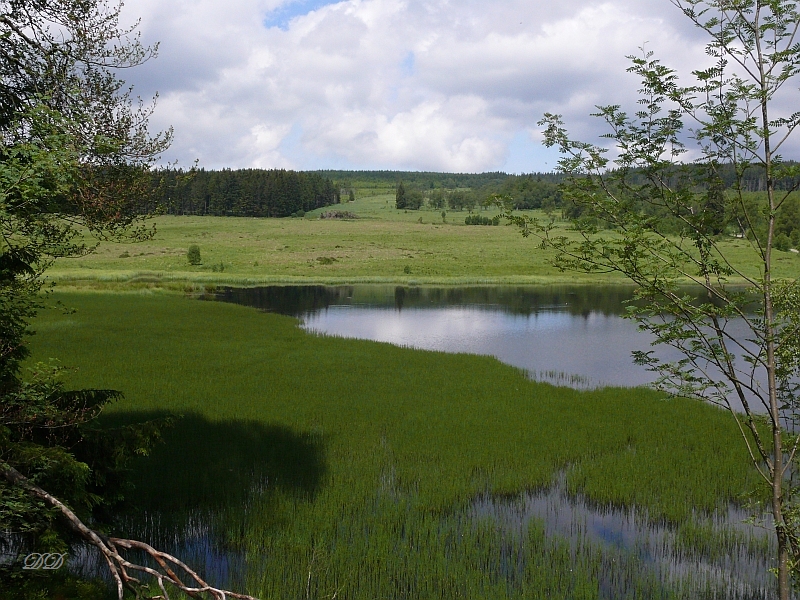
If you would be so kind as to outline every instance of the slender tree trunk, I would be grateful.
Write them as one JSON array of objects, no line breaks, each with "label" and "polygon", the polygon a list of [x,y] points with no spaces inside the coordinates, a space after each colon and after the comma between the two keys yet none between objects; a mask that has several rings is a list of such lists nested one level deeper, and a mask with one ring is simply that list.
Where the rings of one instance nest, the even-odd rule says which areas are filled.
[{"label": "slender tree trunk", "polygon": [[[775,230],[775,202],[768,104],[768,89],[764,58],[760,35],[755,35],[755,42],[758,60],[759,80],[761,94],[760,103],[762,123],[765,168],[764,181],[768,197],[769,211],[767,238],[762,257],[764,268],[764,330],[766,345],[766,354],[769,400],[769,410],[771,419],[773,440],[772,491],[771,504],[778,546],[778,590],[780,600],[789,600],[789,546],[783,510],[783,479],[784,475],[782,437],[776,375],[775,338],[775,319],[772,299],[771,272],[772,249]],[[754,23],[759,27],[762,4],[757,2],[754,18]]]},{"label": "slender tree trunk", "polygon": [[782,499],[783,491],[782,487],[784,470],[783,463],[782,434],[780,420],[775,371],[774,342],[772,338],[772,330],[771,299],[767,293],[767,300],[765,315],[766,328],[768,329],[767,354],[771,420],[772,420],[773,446],[772,493],[771,501],[778,546],[778,584],[780,600],[789,600],[789,547],[783,512]]},{"label": "slender tree trunk", "polygon": [[770,416],[772,422],[773,444],[772,495],[772,509],[778,545],[778,583],[780,600],[789,600],[789,550],[782,505],[784,468],[783,459],[782,437],[776,376],[775,337],[775,327],[771,283],[771,260],[775,223],[774,181],[772,174],[770,139],[767,129],[768,115],[766,103],[762,103],[762,115],[765,125],[765,134],[764,138],[766,166],[766,184],[770,211],[766,244],[764,255],[764,324],[766,339],[766,350]]},{"label": "slender tree trunk", "polygon": [[[776,378],[775,335],[774,313],[771,294],[771,256],[775,217],[773,213],[774,199],[771,177],[767,176],[767,181],[769,200],[771,208],[765,258],[764,295],[765,304],[764,325],[766,337],[766,350],[770,415],[772,423],[773,446],[772,493],[772,509],[778,545],[778,579],[780,600],[789,600],[789,552],[782,503],[784,470],[783,459],[782,436]],[[767,167],[769,173],[769,162]]]}]

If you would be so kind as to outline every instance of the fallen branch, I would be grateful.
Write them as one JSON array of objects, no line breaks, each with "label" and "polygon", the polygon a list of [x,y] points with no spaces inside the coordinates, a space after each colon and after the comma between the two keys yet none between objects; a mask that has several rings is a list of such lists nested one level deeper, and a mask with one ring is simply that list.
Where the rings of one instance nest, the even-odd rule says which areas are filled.
[{"label": "fallen branch", "polygon": [[[209,597],[215,600],[225,600],[229,598],[243,600],[258,600],[251,596],[232,592],[212,587],[182,561],[141,541],[119,538],[108,538],[86,526],[64,503],[33,483],[7,463],[0,461],[0,474],[6,481],[23,489],[60,512],[70,529],[85,541],[98,549],[103,556],[116,585],[119,600],[123,600],[124,590],[128,589],[138,598],[142,598],[145,584],[128,572],[134,571],[153,576],[161,592],[159,596],[149,596],[150,600],[169,600],[167,584],[195,598]],[[130,562],[118,552],[118,547],[128,550],[132,549],[143,551],[157,563],[161,570]]]}]

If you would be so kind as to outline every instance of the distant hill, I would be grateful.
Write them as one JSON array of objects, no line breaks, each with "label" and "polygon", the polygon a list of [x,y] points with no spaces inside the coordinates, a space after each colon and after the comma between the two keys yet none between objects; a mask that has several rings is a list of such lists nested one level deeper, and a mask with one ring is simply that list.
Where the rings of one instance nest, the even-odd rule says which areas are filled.
[{"label": "distant hill", "polygon": [[[352,190],[365,191],[369,194],[393,194],[401,181],[413,201],[405,207],[411,209],[426,205],[433,207],[462,209],[479,206],[495,193],[511,196],[514,208],[551,210],[563,208],[559,185],[566,176],[558,173],[536,173],[516,175],[499,172],[475,173],[449,173],[414,171],[321,170],[313,171],[295,171],[280,169],[237,169],[208,170],[200,169],[190,176],[178,169],[154,172],[152,192],[144,210],[159,209],[170,214],[265,217],[284,217],[339,203],[343,194],[349,195]],[[767,188],[762,168],[752,166],[743,174],[742,185],[746,191],[760,192]],[[724,165],[718,171],[725,187],[731,188],[737,178],[732,166]],[[776,189],[792,189],[800,185],[800,177],[787,177],[776,182]],[[700,167],[676,167],[675,184],[680,185],[680,172]],[[633,172],[630,180],[634,183],[644,183],[644,175]],[[797,166],[796,162],[786,162],[790,166]]]},{"label": "distant hill", "polygon": [[[422,190],[439,188],[446,189],[457,189],[461,188],[478,189],[492,188],[499,190],[508,180],[519,176],[509,174],[502,172],[491,172],[475,174],[471,173],[450,173],[411,171],[358,171],[336,170],[320,170],[314,172],[326,178],[330,178],[344,187],[363,187],[368,186],[392,188],[402,181],[406,187],[414,188]],[[551,173],[539,174],[531,174],[535,178],[554,182],[562,180],[563,176]]]}]

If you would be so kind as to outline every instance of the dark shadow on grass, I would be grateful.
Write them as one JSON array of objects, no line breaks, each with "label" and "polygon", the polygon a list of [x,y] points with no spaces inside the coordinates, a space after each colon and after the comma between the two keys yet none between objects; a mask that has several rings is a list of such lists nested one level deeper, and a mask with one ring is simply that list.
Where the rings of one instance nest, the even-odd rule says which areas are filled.
[{"label": "dark shadow on grass", "polygon": [[[126,494],[128,509],[164,512],[196,512],[244,503],[251,495],[277,492],[313,499],[323,483],[326,471],[324,444],[320,436],[294,431],[282,425],[267,425],[254,421],[211,421],[198,414],[186,414],[176,420],[174,425],[164,431],[163,442],[158,444],[149,456],[135,459],[131,479],[136,488]],[[165,417],[166,413],[114,413],[105,420],[110,426]]]},{"label": "dark shadow on grass", "polygon": [[[115,534],[144,541],[183,560],[209,582],[227,589],[246,590],[249,570],[259,568],[248,563],[245,549],[250,536],[263,529],[283,527],[286,520],[274,517],[272,508],[287,500],[312,501],[321,488],[327,473],[324,442],[321,436],[296,431],[284,426],[244,420],[212,421],[197,413],[190,413],[174,419],[173,424],[163,430],[163,439],[148,456],[136,458],[131,465],[130,479],[135,488],[126,491],[123,504],[114,508],[109,527]],[[110,583],[105,566],[97,553],[89,551],[71,565],[72,572],[88,579],[99,577]],[[172,416],[166,412],[132,412],[106,413],[101,420],[103,426],[114,427]],[[126,556],[134,562],[155,566],[142,553],[130,552]]]}]

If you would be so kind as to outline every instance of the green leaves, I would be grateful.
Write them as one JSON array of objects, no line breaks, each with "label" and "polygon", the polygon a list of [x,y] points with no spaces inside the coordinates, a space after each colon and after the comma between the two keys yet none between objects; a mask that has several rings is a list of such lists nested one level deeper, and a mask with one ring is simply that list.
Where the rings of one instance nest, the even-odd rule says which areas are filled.
[{"label": "green leaves", "polygon": [[[141,46],[132,30],[118,27],[120,4],[88,0],[57,0],[49,2],[4,2],[0,17],[0,212],[0,459],[89,517],[100,504],[116,501],[120,497],[126,460],[135,453],[144,453],[158,436],[158,426],[148,423],[111,432],[98,428],[97,417],[103,407],[121,396],[115,390],[66,390],[59,378],[60,368],[37,364],[29,374],[20,373],[20,365],[27,356],[28,323],[39,306],[44,272],[55,259],[90,252],[93,244],[83,241],[87,232],[100,238],[143,238],[148,230],[135,227],[140,218],[136,210],[150,184],[149,166],[170,141],[171,132],[150,136],[146,130],[150,107],[132,104],[130,94],[113,70],[142,63],[155,51]],[[26,492],[0,479],[0,530],[32,533],[47,537],[54,526],[51,512]]]},{"label": "green leaves", "polygon": [[[4,394],[0,410],[0,460],[20,471],[30,480],[65,500],[77,511],[89,517],[95,507],[111,505],[123,499],[127,464],[134,455],[146,455],[161,436],[162,430],[174,421],[171,417],[112,428],[101,428],[95,419],[107,404],[121,398],[121,393],[111,390],[66,390],[60,378],[63,368],[39,363],[31,369],[32,375],[21,382],[17,389]],[[50,527],[51,513],[43,510],[37,501],[15,491],[0,478],[0,528],[18,531],[44,531]],[[26,503],[23,511],[20,503]]]},{"label": "green leaves", "polygon": [[[603,136],[610,148],[570,139],[560,115],[546,114],[539,124],[544,127],[545,145],[560,149],[559,169],[567,176],[561,190],[577,237],[556,236],[551,226],[507,212],[506,217],[556,253],[555,265],[564,270],[620,273],[638,286],[636,303],[629,305],[627,315],[653,336],[655,345],[667,345],[681,352],[677,360],[662,360],[653,352],[636,352],[634,360],[659,375],[656,386],[671,393],[714,403],[732,412],[755,468],[770,488],[779,546],[780,597],[788,598],[788,553],[793,551],[792,568],[800,566],[800,536],[795,502],[800,490],[786,486],[786,465],[796,459],[798,437],[788,436],[789,446],[780,441],[789,422],[797,428],[800,378],[800,286],[797,281],[773,282],[773,248],[787,247],[793,232],[777,220],[795,209],[791,195],[800,187],[798,167],[783,165],[779,150],[800,124],[800,113],[775,118],[773,103],[785,84],[800,75],[800,15],[795,2],[784,0],[671,0],[710,39],[705,52],[715,60],[713,66],[693,71],[694,83],[681,85],[675,71],[661,64],[649,51],[632,57],[629,71],[641,77],[639,108],[630,115],[617,106],[599,106],[596,116],[606,122],[608,133]],[[740,269],[720,241],[734,222],[760,258],[759,277]],[[766,202],[754,205],[745,191],[744,176],[755,168],[764,176]],[[772,438],[762,438],[758,409],[769,415]],[[689,283],[701,288],[703,299],[697,302],[680,288]],[[690,140],[698,157],[690,165],[682,162]],[[733,170],[733,185],[725,191],[722,174]],[[781,196],[777,191],[778,178],[783,178]],[[747,286],[743,292],[732,283]]]}]

